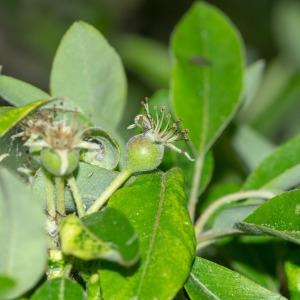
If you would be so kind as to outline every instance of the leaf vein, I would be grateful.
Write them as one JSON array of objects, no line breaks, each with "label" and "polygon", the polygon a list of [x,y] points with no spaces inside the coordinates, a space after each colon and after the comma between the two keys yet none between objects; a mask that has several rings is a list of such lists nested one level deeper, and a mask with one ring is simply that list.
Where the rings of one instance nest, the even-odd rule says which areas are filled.
[{"label": "leaf vein", "polygon": [[190,275],[190,279],[194,281],[195,283],[199,285],[202,290],[204,291],[204,293],[210,296],[214,299],[219,300],[220,298],[216,295],[203,284],[192,272]]},{"label": "leaf vein", "polygon": [[143,282],[147,272],[149,263],[150,263],[151,257],[152,252],[157,234],[161,215],[162,211],[163,202],[165,197],[165,180],[166,174],[163,174],[162,179],[160,194],[160,198],[158,206],[158,211],[155,220],[154,227],[147,254],[145,262],[143,268],[143,270],[137,291],[138,296],[139,295],[142,288]]}]

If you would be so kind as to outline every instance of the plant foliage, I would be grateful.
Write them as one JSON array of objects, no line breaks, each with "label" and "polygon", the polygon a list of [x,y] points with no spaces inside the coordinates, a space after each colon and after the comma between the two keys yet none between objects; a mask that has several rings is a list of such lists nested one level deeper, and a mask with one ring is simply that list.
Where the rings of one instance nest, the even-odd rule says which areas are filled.
[{"label": "plant foliage", "polygon": [[[266,92],[269,80],[279,75],[281,63],[264,74],[264,62],[260,60],[246,67],[244,45],[238,30],[225,14],[215,7],[204,2],[195,2],[174,28],[170,42],[171,64],[167,52],[156,44],[137,37],[124,38],[120,46],[128,63],[140,70],[149,68],[148,77],[160,75],[166,89],[157,91],[143,102],[144,109],[127,127],[141,129],[139,139],[148,139],[134,147],[141,157],[149,152],[148,145],[159,150],[164,159],[153,157],[155,169],[139,165],[134,171],[127,163],[136,156],[118,131],[126,106],[126,83],[124,67],[118,54],[97,29],[82,21],[75,22],[62,38],[52,65],[49,93],[29,84],[5,75],[0,75],[0,95],[8,105],[0,108],[0,299],[32,299],[251,299],[299,299],[299,286],[300,200],[299,135],[287,140],[277,147],[269,138],[268,131],[282,116],[276,106],[273,117],[262,122],[271,112],[265,108],[287,98],[292,106],[299,89],[298,70],[290,71],[292,81],[275,96]],[[277,26],[278,37],[288,45],[286,51],[299,60],[297,39],[288,39]],[[133,52],[146,46],[151,64],[142,62]],[[274,17],[292,31],[294,24],[277,10]],[[300,8],[288,5],[282,11],[293,16],[295,24],[300,23],[293,11]],[[284,267],[285,276],[277,273],[277,263]],[[261,90],[269,101],[259,102]],[[223,141],[227,138],[232,142],[231,148]],[[149,82],[156,82],[155,78],[144,78]]]}]

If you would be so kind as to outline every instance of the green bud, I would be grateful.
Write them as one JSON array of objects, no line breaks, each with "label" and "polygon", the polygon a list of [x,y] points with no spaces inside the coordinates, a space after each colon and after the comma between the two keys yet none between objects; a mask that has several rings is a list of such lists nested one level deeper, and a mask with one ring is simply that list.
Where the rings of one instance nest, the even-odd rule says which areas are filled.
[{"label": "green bud", "polygon": [[128,142],[126,146],[126,168],[133,173],[138,172],[143,172],[152,170],[158,167],[162,160],[164,152],[164,146],[160,143],[156,143],[154,138],[151,133],[148,133],[137,135],[131,138]]},{"label": "green bud", "polygon": [[41,150],[40,156],[43,167],[51,174],[55,176],[64,176],[69,174],[73,172],[78,166],[79,161],[80,153],[79,149],[65,150],[56,150],[48,148],[44,148],[46,149]]}]

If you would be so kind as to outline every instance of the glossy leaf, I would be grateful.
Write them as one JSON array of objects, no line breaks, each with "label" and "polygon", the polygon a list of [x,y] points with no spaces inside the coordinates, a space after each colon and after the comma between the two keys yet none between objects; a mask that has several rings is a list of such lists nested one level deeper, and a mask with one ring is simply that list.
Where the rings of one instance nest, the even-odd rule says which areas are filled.
[{"label": "glossy leaf", "polygon": [[238,228],[246,232],[250,232],[256,234],[269,235],[274,236],[300,244],[300,201],[299,203],[300,195],[300,190],[294,190],[279,195],[269,200],[257,209],[242,222],[236,225]]},{"label": "glossy leaf", "polygon": [[247,179],[243,187],[244,190],[258,189],[279,190],[285,190],[293,187],[300,182],[300,136],[297,137],[280,146],[261,162],[257,168],[253,171]]},{"label": "glossy leaf", "polygon": [[11,278],[15,282],[15,286],[5,295],[9,299],[14,299],[30,289],[38,282],[45,270],[47,258],[47,246],[45,228],[45,220],[41,209],[33,195],[27,190],[25,186],[9,173],[1,169],[0,176],[0,235],[1,239],[0,250],[0,274]]},{"label": "glossy leaf", "polygon": [[0,75],[0,96],[4,99],[11,104],[15,106],[22,106],[30,104],[33,102],[38,100],[51,98],[51,96],[45,92],[27,83],[22,81],[5,75]]},{"label": "glossy leaf", "polygon": [[46,103],[51,100],[40,100],[31,103],[27,105],[19,107],[0,107],[0,137],[1,137],[25,117],[31,112],[40,106]]},{"label": "glossy leaf", "polygon": [[66,255],[71,255],[84,260],[93,260],[101,258],[116,262],[126,266],[134,264],[138,258],[139,249],[137,236],[132,227],[123,214],[117,210],[109,207],[95,213],[86,216],[81,220],[74,215],[70,215],[61,221],[60,228],[61,250]]},{"label": "glossy leaf", "polygon": [[93,122],[97,125],[108,125],[113,128],[118,124],[122,115],[125,104],[126,88],[125,74],[119,57],[114,50],[97,30],[89,24],[80,21],[73,24],[64,36],[57,51],[52,68],[50,82],[50,88],[52,95],[57,95],[72,99],[87,115],[91,115]]},{"label": "glossy leaf", "polygon": [[77,283],[67,278],[56,278],[49,281],[47,281],[39,288],[35,292],[31,297],[30,300],[45,300],[43,299],[52,300],[67,300],[71,299],[82,300],[86,300],[87,298],[81,286]]},{"label": "glossy leaf", "polygon": [[[91,165],[83,162],[79,162],[79,166],[74,175],[77,185],[79,191],[83,202],[87,210],[91,205],[100,195],[106,188],[117,176],[119,172],[104,169],[97,166]],[[47,196],[45,192],[46,188],[47,177],[43,169],[39,169],[35,175],[33,179],[32,186],[32,190],[34,194],[38,195],[39,199],[41,202],[42,207],[46,208]],[[72,194],[71,188],[67,184],[65,191],[65,206],[67,212],[72,212],[76,211],[75,203]],[[53,187],[54,190],[54,184]]]},{"label": "glossy leaf", "polygon": [[191,300],[206,299],[242,299],[246,300],[258,299],[265,300],[285,299],[285,298],[264,288],[256,283],[241,275],[224,267],[212,262],[196,256],[191,273],[185,286],[187,292]]},{"label": "glossy leaf", "polygon": [[175,296],[188,276],[195,251],[195,234],[186,207],[186,200],[183,189],[183,176],[180,169],[173,169],[163,174],[154,173],[138,177],[135,182],[121,189],[113,195],[109,201],[109,205],[122,211],[132,223],[139,237],[141,252],[141,259],[137,269],[121,269],[111,264],[101,264],[100,274],[104,299],[128,299],[132,298],[141,299],[170,299]]},{"label": "glossy leaf", "polygon": [[171,46],[174,57],[174,63],[171,84],[171,96],[175,113],[184,118],[184,126],[190,129],[189,137],[197,153],[205,153],[228,123],[236,110],[240,99],[243,83],[243,53],[241,40],[238,33],[232,23],[219,10],[204,2],[196,2],[179,23],[173,33]]}]

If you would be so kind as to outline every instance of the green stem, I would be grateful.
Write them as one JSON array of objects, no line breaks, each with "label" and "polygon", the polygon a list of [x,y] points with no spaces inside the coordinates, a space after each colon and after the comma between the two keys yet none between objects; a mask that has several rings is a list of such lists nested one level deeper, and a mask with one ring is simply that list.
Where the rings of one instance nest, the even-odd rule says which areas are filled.
[{"label": "green stem", "polygon": [[57,211],[61,217],[66,215],[65,210],[65,201],[64,197],[65,187],[65,182],[64,177],[60,177],[56,176],[55,178],[55,182],[57,201]]},{"label": "green stem", "polygon": [[118,188],[132,175],[132,172],[130,171],[125,167],[114,180],[105,190],[99,197],[91,206],[87,211],[86,214],[90,214],[98,211],[105,203]]},{"label": "green stem", "polygon": [[239,201],[244,199],[256,197],[259,198],[269,199],[275,196],[275,194],[271,192],[262,190],[255,190],[251,191],[245,191],[239,192],[224,196],[220,198],[211,204],[203,213],[196,222],[195,227],[196,236],[200,234],[203,230],[208,220],[217,209],[225,204],[231,203],[232,202]]},{"label": "green stem", "polygon": [[195,217],[195,213],[198,197],[198,192],[203,166],[205,154],[203,152],[202,154],[198,156],[195,163],[195,167],[192,185],[188,204],[188,209],[190,216],[192,222],[194,222]]},{"label": "green stem", "polygon": [[85,214],[85,210],[81,196],[79,191],[77,185],[76,181],[73,175],[74,174],[72,174],[67,177],[67,179],[68,183],[72,192],[77,209],[78,215],[79,217],[83,217]]},{"label": "green stem", "polygon": [[49,172],[45,171],[46,188],[47,200],[47,210],[50,217],[55,218],[56,214],[56,207],[53,190],[52,180],[52,176]]},{"label": "green stem", "polygon": [[199,250],[204,248],[212,243],[218,239],[229,236],[235,236],[245,234],[245,233],[237,229],[235,229],[229,228],[231,229],[222,230],[217,232],[213,232],[209,231],[202,235],[197,238],[197,246],[196,251],[198,252]]}]

